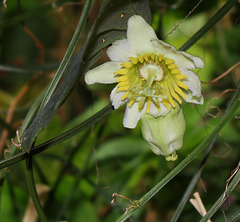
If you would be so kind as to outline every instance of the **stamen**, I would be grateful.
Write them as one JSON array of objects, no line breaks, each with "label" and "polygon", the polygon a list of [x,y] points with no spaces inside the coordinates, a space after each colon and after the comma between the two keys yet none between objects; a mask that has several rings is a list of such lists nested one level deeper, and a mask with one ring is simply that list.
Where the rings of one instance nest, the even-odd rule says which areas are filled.
[{"label": "stamen", "polygon": [[151,104],[151,97],[148,97],[147,106],[147,111],[145,112],[149,113]]}]

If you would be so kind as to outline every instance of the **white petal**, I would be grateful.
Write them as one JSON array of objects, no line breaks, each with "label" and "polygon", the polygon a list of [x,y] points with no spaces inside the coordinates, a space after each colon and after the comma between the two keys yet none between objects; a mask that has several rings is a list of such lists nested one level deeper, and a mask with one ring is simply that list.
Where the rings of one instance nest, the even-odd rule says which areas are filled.
[{"label": "white petal", "polygon": [[177,51],[176,48],[169,44],[162,41],[158,39],[153,39],[152,41],[153,47],[154,47],[157,54],[160,54],[165,55],[165,54],[174,52],[175,53]]},{"label": "white petal", "polygon": [[197,69],[198,68],[203,68],[204,66],[204,62],[200,57],[194,56],[188,53],[181,51],[181,53],[193,61]]},{"label": "white petal", "polygon": [[131,109],[127,104],[125,112],[124,117],[123,123],[124,127],[132,129],[133,128],[135,128],[139,120],[143,115],[146,111],[146,107],[145,105],[141,112],[138,111],[138,103],[135,102],[131,107]]},{"label": "white petal", "polygon": [[186,96],[185,101],[191,103],[198,104],[202,105],[204,103],[204,99],[202,95],[199,97],[193,96],[191,92],[189,91],[185,93]]},{"label": "white petal", "polygon": [[124,62],[125,60],[125,62],[129,60],[129,57],[136,57],[136,55],[130,45],[127,39],[121,39],[123,40],[118,40],[113,43],[107,50],[107,54],[111,61]]},{"label": "white petal", "polygon": [[118,62],[107,62],[95,68],[88,71],[85,76],[85,82],[88,84],[101,83],[108,84],[116,82],[116,78],[115,78],[113,73],[120,69],[121,67],[120,63]]},{"label": "white petal", "polygon": [[182,52],[178,51],[174,52],[172,52],[165,54],[165,57],[172,59],[176,60],[175,61],[175,64],[180,68],[195,69],[196,67],[193,61],[193,60],[190,59],[184,55],[183,54]]},{"label": "white petal", "polygon": [[133,48],[137,55],[142,55],[140,54],[155,52],[155,50],[151,42],[152,39],[157,39],[157,37],[154,30],[141,16],[135,15],[131,17],[130,17],[128,21],[127,37],[130,44]]},{"label": "white petal", "polygon": [[155,103],[151,103],[150,110],[149,114],[155,117],[164,116],[166,116],[169,112],[167,108],[161,103],[160,106],[160,110],[161,108],[160,113],[157,108],[154,104]]},{"label": "white petal", "polygon": [[203,98],[201,94],[201,83],[199,78],[197,74],[190,70],[184,69],[180,69],[182,73],[183,74],[187,76],[188,78],[181,81],[184,83],[189,87],[189,90],[187,94],[186,92],[186,99],[184,99],[188,102],[199,104],[203,104]]},{"label": "white petal", "polygon": [[124,101],[121,100],[122,96],[127,92],[116,92],[117,88],[116,86],[112,91],[110,95],[110,99],[114,108],[115,109],[119,108],[122,105],[127,102],[126,98]]}]

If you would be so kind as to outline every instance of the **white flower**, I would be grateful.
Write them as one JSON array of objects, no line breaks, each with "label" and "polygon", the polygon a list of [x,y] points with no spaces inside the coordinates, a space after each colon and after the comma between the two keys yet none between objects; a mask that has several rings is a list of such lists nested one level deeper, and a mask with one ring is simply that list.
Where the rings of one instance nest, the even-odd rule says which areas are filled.
[{"label": "white flower", "polygon": [[171,109],[175,107],[177,103],[181,104],[183,100],[191,103],[202,104],[203,100],[201,93],[201,84],[197,75],[189,69],[203,68],[204,64],[200,58],[185,52],[178,51],[172,46],[158,39],[152,27],[146,23],[142,16],[134,15],[128,19],[127,39],[116,40],[107,50],[107,54],[111,61],[105,63],[87,72],[85,76],[85,80],[87,84],[102,83],[108,84],[118,82],[117,86],[112,90],[110,98],[115,110],[125,103],[128,103],[126,109],[123,123],[126,128],[135,128],[139,119],[146,113],[155,117],[167,115]]},{"label": "white flower", "polygon": [[[126,128],[135,128],[140,118],[142,118],[142,130],[144,138],[147,140],[154,153],[163,155],[172,160],[176,159],[175,150],[181,148],[183,137],[185,130],[185,122],[180,105],[184,99],[187,102],[198,104],[203,104],[203,98],[201,94],[201,83],[198,76],[190,69],[203,68],[204,62],[198,57],[182,51],[178,51],[172,46],[158,39],[152,27],[140,16],[134,15],[128,19],[127,38],[115,41],[107,50],[107,54],[111,61],[105,63],[87,72],[85,76],[85,80],[87,84],[102,83],[108,84],[117,82],[116,86],[112,91],[110,97],[113,107],[116,109],[125,103],[127,103],[123,124]],[[169,121],[173,123],[171,127],[177,129],[171,131],[165,141],[162,139],[158,139],[158,134],[166,135],[168,129],[166,127]],[[180,130],[176,125],[181,122],[183,127]],[[173,122],[171,119],[170,114],[176,118]],[[157,122],[163,127],[157,126]],[[148,125],[147,121],[151,121]]]}]

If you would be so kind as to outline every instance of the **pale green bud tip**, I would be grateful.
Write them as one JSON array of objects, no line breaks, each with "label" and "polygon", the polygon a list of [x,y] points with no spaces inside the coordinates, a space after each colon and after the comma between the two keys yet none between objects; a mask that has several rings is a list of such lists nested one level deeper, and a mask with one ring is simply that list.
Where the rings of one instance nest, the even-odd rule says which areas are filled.
[{"label": "pale green bud tip", "polygon": [[175,161],[177,158],[176,150],[180,149],[183,144],[183,139],[186,127],[186,124],[182,109],[181,109],[180,105],[178,105],[170,111],[166,116],[155,117],[149,114],[144,114],[141,120],[143,125],[141,126],[142,132],[144,138],[148,143],[150,147],[155,154],[165,156],[167,161]]},{"label": "pale green bud tip", "polygon": [[169,156],[165,156],[165,159],[168,161],[173,161],[177,160],[178,156],[175,151],[170,155]]}]

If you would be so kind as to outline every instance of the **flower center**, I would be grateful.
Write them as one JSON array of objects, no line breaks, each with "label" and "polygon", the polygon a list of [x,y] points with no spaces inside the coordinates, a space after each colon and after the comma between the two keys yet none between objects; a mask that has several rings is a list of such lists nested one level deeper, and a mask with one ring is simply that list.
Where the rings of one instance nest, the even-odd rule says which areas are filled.
[{"label": "flower center", "polygon": [[114,73],[115,77],[119,77],[115,80],[118,82],[117,87],[117,92],[125,92],[121,99],[122,101],[126,99],[129,101],[127,106],[131,107],[135,102],[138,103],[138,108],[140,112],[146,104],[147,107],[145,112],[149,113],[151,105],[152,104],[156,106],[159,112],[161,111],[160,106],[162,104],[170,111],[172,107],[176,106],[175,102],[182,103],[182,97],[184,100],[186,96],[183,90],[188,90],[188,86],[181,80],[188,78],[182,74],[178,67],[173,59],[166,58],[165,56],[152,53],[150,54],[144,54],[140,56],[136,57],[130,57],[128,62],[124,62],[121,64],[122,68]]},{"label": "flower center", "polygon": [[152,64],[147,64],[142,66],[139,70],[141,77],[145,79],[146,80],[147,80],[152,77],[149,76],[155,76],[155,81],[161,81],[163,78],[163,72],[162,68],[158,65]]}]

